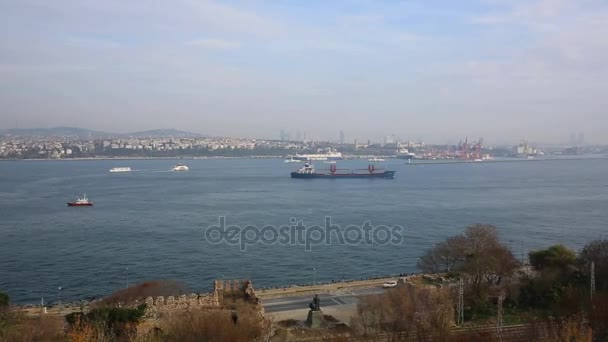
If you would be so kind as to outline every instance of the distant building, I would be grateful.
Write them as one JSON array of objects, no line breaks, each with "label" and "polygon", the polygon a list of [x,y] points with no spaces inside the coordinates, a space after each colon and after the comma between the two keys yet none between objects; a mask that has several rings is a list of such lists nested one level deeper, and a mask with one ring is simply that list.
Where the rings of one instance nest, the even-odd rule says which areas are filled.
[{"label": "distant building", "polygon": [[345,138],[344,133],[341,129],[340,131],[339,134],[339,142],[340,144],[344,144]]},{"label": "distant building", "polygon": [[384,140],[384,144],[387,145],[391,145],[396,143],[396,139],[394,135],[387,135],[389,136],[385,136]]}]

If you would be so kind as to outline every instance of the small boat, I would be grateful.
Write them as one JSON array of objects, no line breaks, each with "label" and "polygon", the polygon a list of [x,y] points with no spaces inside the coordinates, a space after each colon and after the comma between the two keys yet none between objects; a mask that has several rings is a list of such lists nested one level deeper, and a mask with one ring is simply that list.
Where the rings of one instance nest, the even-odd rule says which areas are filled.
[{"label": "small boat", "polygon": [[304,161],[296,159],[295,159],[292,157],[288,159],[285,159],[284,163],[299,163]]},{"label": "small boat", "polygon": [[373,162],[384,162],[385,160],[381,158],[374,157],[369,159],[368,160],[368,161]]},{"label": "small boat", "polygon": [[131,167],[115,167],[111,169],[108,171],[111,173],[130,172],[132,171]]},{"label": "small boat", "polygon": [[173,171],[187,171],[189,170],[188,166],[181,164],[177,164],[179,165],[174,166],[172,170]]},{"label": "small boat", "polygon": [[94,204],[93,202],[89,201],[85,193],[82,198],[78,197],[76,201],[72,202],[68,202],[67,204],[69,207],[86,206],[93,206]]}]

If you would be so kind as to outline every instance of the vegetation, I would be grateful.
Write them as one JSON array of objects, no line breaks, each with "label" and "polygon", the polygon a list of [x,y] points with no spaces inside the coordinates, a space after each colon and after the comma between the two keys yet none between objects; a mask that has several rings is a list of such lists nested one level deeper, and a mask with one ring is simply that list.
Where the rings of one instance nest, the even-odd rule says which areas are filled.
[{"label": "vegetation", "polygon": [[178,282],[165,280],[160,280],[158,281],[149,281],[134,285],[117,291],[99,301],[95,306],[100,307],[130,305],[137,301],[141,301],[148,297],[167,296],[176,296],[187,292],[187,287]]},{"label": "vegetation", "polygon": [[453,307],[449,291],[442,289],[416,288],[412,286],[400,287],[388,290],[385,294],[377,296],[369,296],[362,299],[357,307],[357,312],[351,322],[351,327],[357,334],[368,337],[390,336],[393,340],[405,335],[415,335],[419,341],[427,341],[433,336],[447,336],[453,323]]},{"label": "vegetation", "polygon": [[608,291],[608,239],[599,239],[587,244],[582,250],[579,257],[579,263],[583,273],[588,277],[589,274],[591,262],[594,262],[595,266],[596,287],[597,291]]},{"label": "vegetation", "polygon": [[2,292],[0,292],[0,308],[7,307],[9,304],[9,296],[6,294]]},{"label": "vegetation", "polygon": [[165,341],[182,341],[186,342],[205,341],[232,341],[237,342],[256,341],[267,335],[268,331],[268,325],[264,324],[264,319],[255,308],[247,303],[244,302],[237,306],[235,310],[197,310],[168,318],[159,324]]},{"label": "vegetation", "polygon": [[[535,331],[540,336],[553,336],[552,340],[561,341],[603,341],[608,340],[608,240],[600,240],[592,241],[584,247],[578,256],[576,252],[562,245],[551,246],[546,249],[531,251],[529,255],[531,269],[522,269],[506,246],[500,243],[495,228],[491,226],[477,225],[466,228],[464,234],[451,237],[429,249],[419,260],[418,265],[424,272],[435,273],[445,273],[451,281],[461,277],[465,284],[465,320],[483,322],[496,316],[497,298],[500,293],[505,296],[503,305],[505,321],[512,318],[521,323],[542,323]],[[595,266],[596,292],[592,298],[590,291],[590,271],[592,261]],[[453,293],[452,302],[457,297]],[[537,332],[543,330],[542,334]]]},{"label": "vegetation", "polygon": [[531,251],[529,255],[530,264],[537,270],[553,269],[563,271],[569,271],[576,266],[577,261],[576,252],[567,248],[562,245],[554,245],[545,250]]}]

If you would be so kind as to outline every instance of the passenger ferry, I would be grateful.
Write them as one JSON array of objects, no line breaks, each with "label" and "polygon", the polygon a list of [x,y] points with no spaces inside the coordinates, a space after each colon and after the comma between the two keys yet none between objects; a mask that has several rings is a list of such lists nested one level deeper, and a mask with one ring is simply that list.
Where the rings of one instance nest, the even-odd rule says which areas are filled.
[{"label": "passenger ferry", "polygon": [[132,171],[131,167],[115,167],[111,169],[108,171],[112,173],[131,172]]}]

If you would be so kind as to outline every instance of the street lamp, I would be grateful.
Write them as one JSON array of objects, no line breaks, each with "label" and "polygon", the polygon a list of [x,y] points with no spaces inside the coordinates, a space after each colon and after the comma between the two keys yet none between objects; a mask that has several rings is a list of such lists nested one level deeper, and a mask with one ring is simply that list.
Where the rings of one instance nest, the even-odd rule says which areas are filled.
[{"label": "street lamp", "polygon": [[57,299],[58,305],[61,301],[61,297],[60,292],[61,294],[62,287],[58,287]]},{"label": "street lamp", "polygon": [[313,285],[317,286],[316,285],[316,279],[317,271],[316,267],[313,267]]}]

